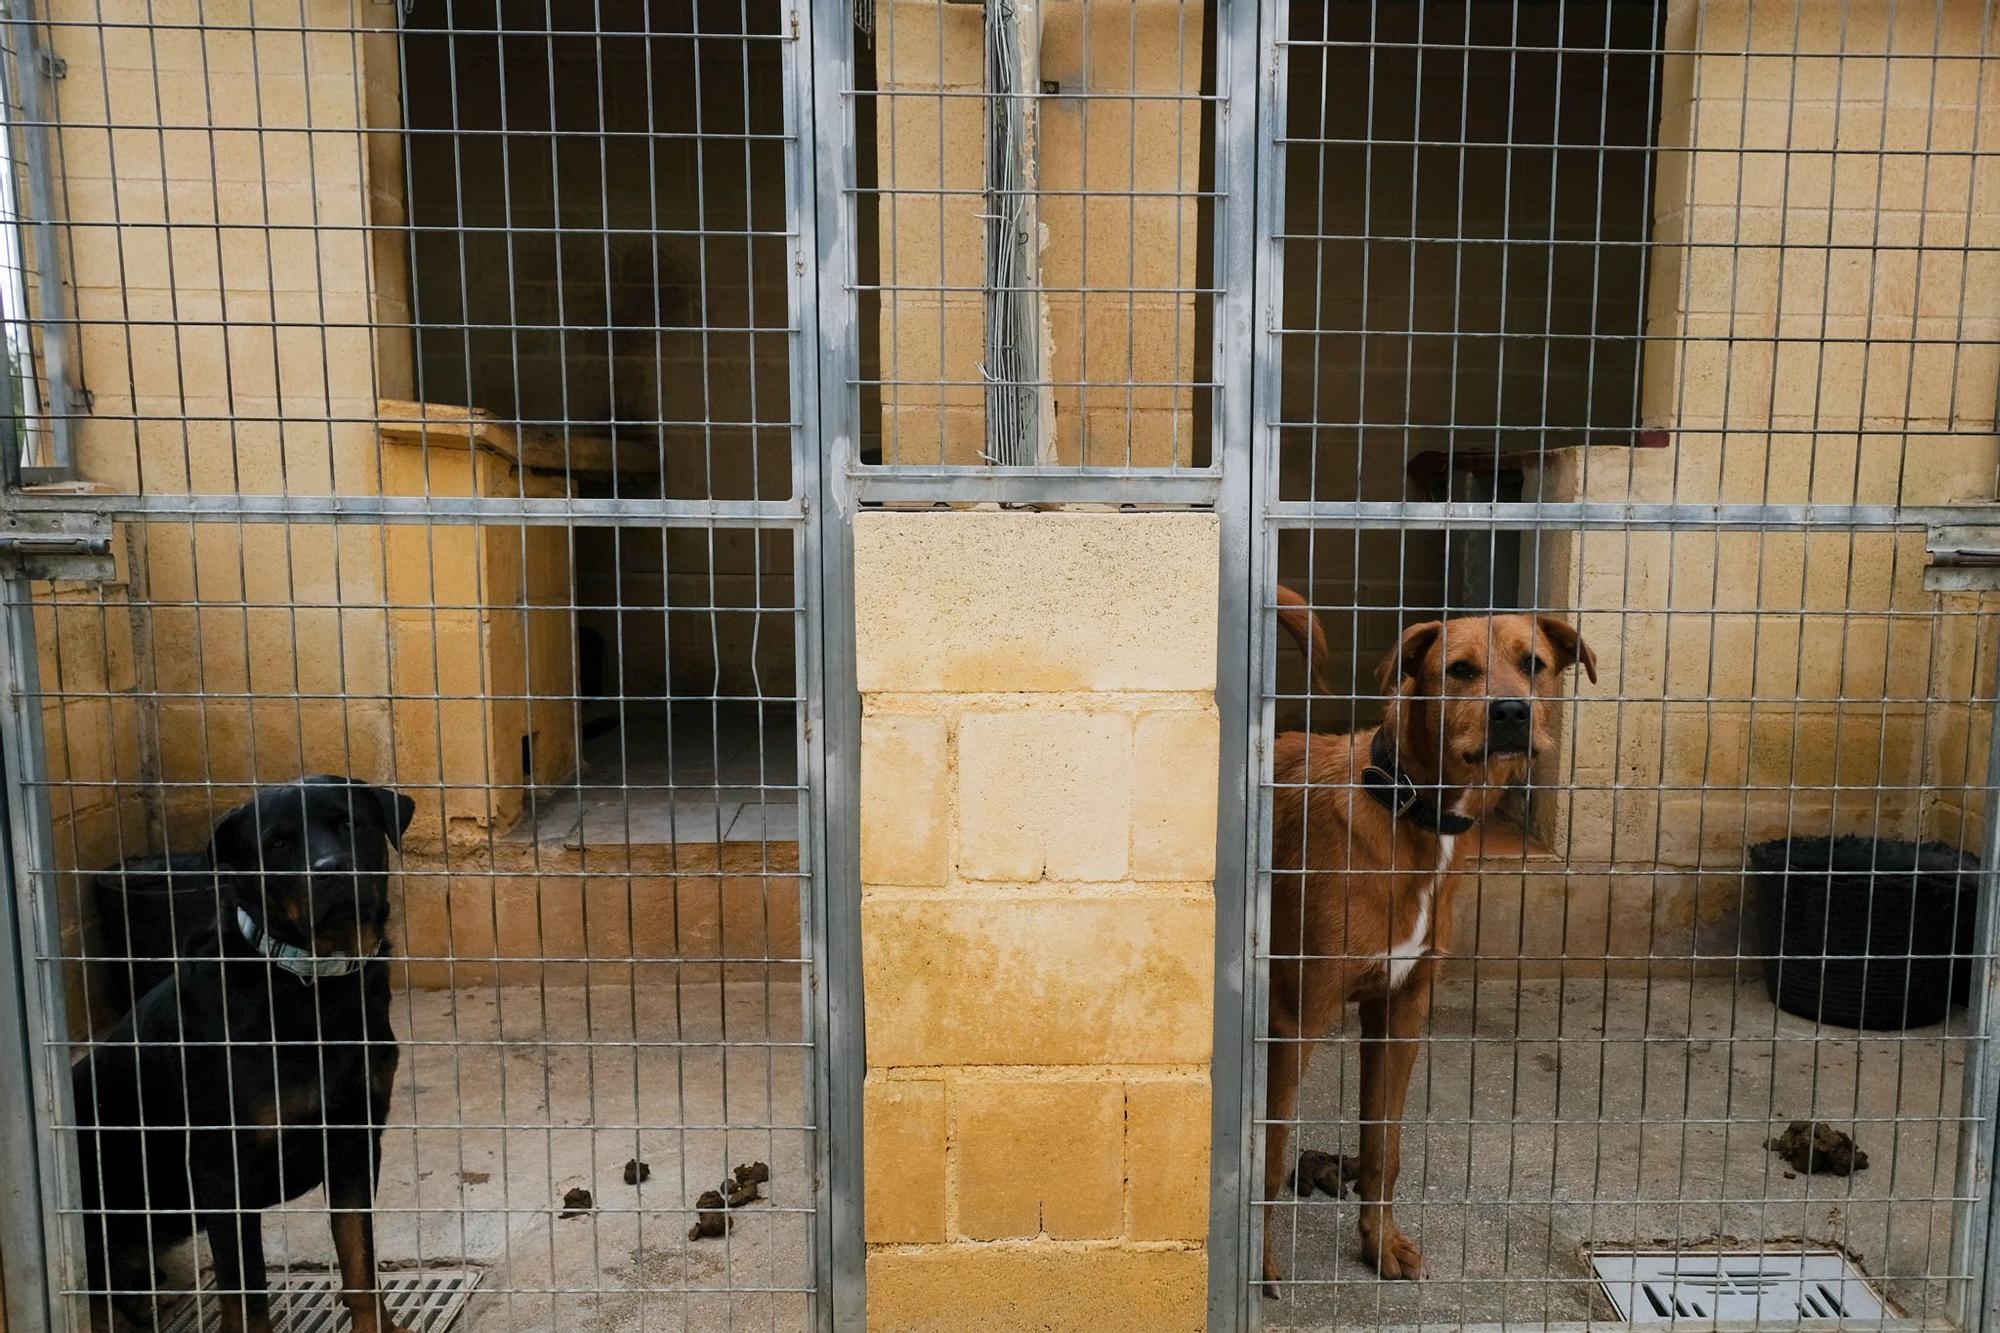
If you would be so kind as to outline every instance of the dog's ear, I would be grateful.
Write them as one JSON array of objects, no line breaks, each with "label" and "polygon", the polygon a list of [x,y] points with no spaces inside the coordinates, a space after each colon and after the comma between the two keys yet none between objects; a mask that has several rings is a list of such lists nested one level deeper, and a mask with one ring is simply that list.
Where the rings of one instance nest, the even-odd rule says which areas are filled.
[{"label": "dog's ear", "polygon": [[352,777],[333,775],[315,775],[301,780],[308,784],[335,784],[348,786],[357,798],[363,797],[376,803],[381,816],[384,832],[392,846],[400,850],[402,836],[413,819],[415,808],[415,800],[396,791],[366,783]]},{"label": "dog's ear", "polygon": [[1424,659],[1444,633],[1442,621],[1430,621],[1410,627],[1402,635],[1398,645],[1383,658],[1377,669],[1377,679],[1384,695],[1393,695],[1399,692],[1401,679],[1420,676]]},{"label": "dog's ear", "polygon": [[405,794],[383,787],[370,786],[365,788],[380,804],[383,815],[385,832],[392,846],[400,851],[402,838],[413,818],[416,806],[414,800]]},{"label": "dog's ear", "polygon": [[1583,639],[1578,630],[1565,621],[1553,616],[1541,615],[1536,618],[1539,628],[1555,647],[1559,655],[1556,665],[1559,670],[1578,664],[1583,666],[1591,683],[1596,684],[1598,677],[1595,653]]}]

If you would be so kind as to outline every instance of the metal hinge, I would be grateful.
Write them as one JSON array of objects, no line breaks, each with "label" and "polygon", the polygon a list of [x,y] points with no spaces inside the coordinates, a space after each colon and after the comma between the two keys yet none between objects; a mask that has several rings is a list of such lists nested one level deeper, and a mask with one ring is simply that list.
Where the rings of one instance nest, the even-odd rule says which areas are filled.
[{"label": "metal hinge", "polygon": [[2000,591],[2000,529],[1971,526],[1932,527],[1927,533],[1924,586],[1927,591]]},{"label": "metal hinge", "polygon": [[34,580],[104,583],[116,578],[116,562],[112,550],[112,530],[110,521],[86,514],[40,514],[32,518],[10,517],[0,527],[0,577]]}]

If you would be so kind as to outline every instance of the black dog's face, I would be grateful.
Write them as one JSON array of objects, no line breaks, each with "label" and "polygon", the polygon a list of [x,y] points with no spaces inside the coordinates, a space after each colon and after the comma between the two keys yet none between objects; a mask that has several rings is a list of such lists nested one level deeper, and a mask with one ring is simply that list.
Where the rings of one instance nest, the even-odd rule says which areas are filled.
[{"label": "black dog's face", "polygon": [[382,942],[389,908],[388,881],[389,848],[398,846],[416,808],[408,796],[343,777],[316,776],[288,786],[266,789],[218,823],[210,843],[213,864],[233,893],[234,901],[274,940],[321,956],[374,954]]}]

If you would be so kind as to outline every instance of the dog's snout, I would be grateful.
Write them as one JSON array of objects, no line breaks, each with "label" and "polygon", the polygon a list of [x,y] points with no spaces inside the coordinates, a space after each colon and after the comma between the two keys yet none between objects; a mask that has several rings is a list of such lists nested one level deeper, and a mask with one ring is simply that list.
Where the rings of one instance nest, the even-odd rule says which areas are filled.
[{"label": "dog's snout", "polygon": [[329,851],[315,857],[310,868],[313,873],[320,874],[344,873],[353,869],[352,858],[344,851]]},{"label": "dog's snout", "polygon": [[1498,724],[1520,725],[1529,722],[1531,717],[1531,706],[1528,700],[1521,698],[1501,698],[1492,700],[1489,706],[1489,721]]}]

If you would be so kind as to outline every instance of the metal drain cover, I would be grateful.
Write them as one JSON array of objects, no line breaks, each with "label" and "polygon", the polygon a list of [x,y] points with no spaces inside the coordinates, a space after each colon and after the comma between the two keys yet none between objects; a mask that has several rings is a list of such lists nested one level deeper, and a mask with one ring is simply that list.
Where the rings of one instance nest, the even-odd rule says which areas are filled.
[{"label": "metal drain cover", "polygon": [[1864,1276],[1844,1256],[1832,1251],[1665,1251],[1661,1252],[1599,1251],[1592,1255],[1593,1265],[1607,1295],[1627,1322],[1634,1324],[1777,1321],[1789,1326],[1801,1319],[1845,1319],[1877,1321],[1891,1317],[1888,1308]]},{"label": "metal drain cover", "polygon": [[[421,1272],[385,1274],[381,1277],[385,1303],[392,1317],[418,1333],[446,1333],[479,1281],[479,1274],[471,1270],[436,1269]],[[275,1333],[344,1333],[352,1324],[340,1298],[338,1281],[330,1274],[274,1275],[271,1286],[271,1314]],[[192,1297],[180,1301],[158,1324],[156,1333],[205,1333],[219,1327],[219,1297],[205,1290],[197,1300]]]}]

